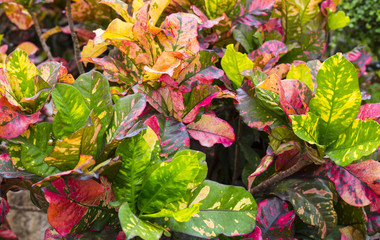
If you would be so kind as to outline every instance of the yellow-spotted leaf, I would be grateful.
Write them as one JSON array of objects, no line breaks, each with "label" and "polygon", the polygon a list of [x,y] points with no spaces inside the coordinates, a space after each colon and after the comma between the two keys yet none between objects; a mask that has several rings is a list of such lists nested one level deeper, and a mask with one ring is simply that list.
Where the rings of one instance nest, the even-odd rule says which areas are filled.
[{"label": "yellow-spotted leaf", "polygon": [[128,12],[128,4],[120,0],[103,0],[99,2],[102,3],[114,9],[126,22],[133,23],[133,19],[131,17]]},{"label": "yellow-spotted leaf", "polygon": [[314,91],[314,89],[312,77],[309,67],[302,63],[301,64],[294,66],[296,65],[292,65],[287,75],[287,79],[293,79],[298,80],[304,83],[313,91]]},{"label": "yellow-spotted leaf", "polygon": [[18,49],[25,51],[27,54],[27,55],[31,55],[35,54],[38,50],[39,49],[36,45],[31,42],[23,42],[17,46],[17,50]]},{"label": "yellow-spotted leaf", "polygon": [[192,216],[188,222],[177,222],[174,218],[170,218],[166,221],[166,225],[173,231],[182,232],[191,235],[204,238],[211,238],[216,237],[220,234],[223,234],[227,236],[235,236],[249,233],[254,229],[257,210],[257,205],[251,194],[242,187],[229,186],[220,184],[212,181],[206,180],[195,189],[191,191],[190,201],[188,203],[188,207],[190,207],[201,202],[200,211]]},{"label": "yellow-spotted leaf", "polygon": [[166,217],[170,217],[174,218],[177,222],[185,222],[189,221],[191,217],[199,212],[199,209],[202,204],[201,203],[197,203],[188,208],[184,208],[180,210],[176,209],[162,209],[160,212],[151,214],[142,215],[141,217],[146,218],[155,218]]},{"label": "yellow-spotted leaf", "polygon": [[225,13],[225,14],[229,15],[230,13],[234,8],[237,2],[237,0],[227,0],[223,1],[217,0],[206,0],[204,1],[205,5],[206,14],[209,19],[214,19],[221,16]]},{"label": "yellow-spotted leaf", "polygon": [[114,19],[108,26],[106,30],[101,36],[104,40],[110,39],[111,40],[117,41],[126,40],[133,40],[134,35],[132,31],[133,24],[125,22],[119,19]]},{"label": "yellow-spotted leaf", "polygon": [[170,1],[171,0],[152,0],[150,4],[149,15],[153,26],[156,24],[164,9],[169,5]]},{"label": "yellow-spotted leaf", "polygon": [[356,119],[345,131],[340,134],[335,142],[327,148],[326,153],[334,162],[341,166],[345,166],[349,164],[355,160],[359,160],[361,157],[366,156],[370,154],[376,150],[380,145],[380,126],[377,122],[372,120],[364,121],[360,119]]},{"label": "yellow-spotted leaf", "polygon": [[290,117],[292,121],[292,127],[294,132],[299,138],[312,144],[318,144],[319,135],[320,135],[318,127],[320,120],[320,118],[316,115],[311,112],[308,112],[307,115],[291,115]]},{"label": "yellow-spotted leaf", "polygon": [[330,145],[346,128],[350,126],[358,114],[361,102],[361,94],[359,88],[358,76],[355,67],[342,54],[338,53],[325,61],[320,68],[317,75],[317,88],[315,93],[316,97],[311,100],[309,104],[309,110],[320,118],[320,122],[318,123],[319,133],[318,143],[322,145]]},{"label": "yellow-spotted leaf", "polygon": [[243,81],[244,77],[244,76],[240,75],[241,72],[248,69],[252,69],[253,67],[253,62],[248,58],[246,54],[243,54],[235,51],[233,45],[231,44],[227,46],[227,49],[221,61],[221,63],[222,67],[226,74],[233,83],[235,87],[236,88],[240,87]]},{"label": "yellow-spotted leaf", "polygon": [[55,138],[62,139],[67,137],[84,126],[87,120],[90,113],[90,109],[88,107],[79,90],[74,87],[74,86],[62,83],[58,83],[52,92],[52,96],[53,102],[55,107],[58,111],[54,119],[53,126],[53,131]]},{"label": "yellow-spotted leaf", "polygon": [[147,221],[145,221],[139,218],[133,213],[129,207],[128,203],[124,203],[119,210],[119,218],[121,226],[123,230],[126,235],[127,240],[131,239],[137,236],[143,239],[155,240],[159,240],[163,232],[163,229]]},{"label": "yellow-spotted leaf", "polygon": [[44,159],[47,164],[58,168],[63,171],[70,170],[74,168],[78,163],[81,155],[90,155],[95,157],[97,153],[97,137],[101,128],[100,121],[94,113],[93,111],[89,118],[84,127],[72,134],[62,140],[57,139],[54,149],[52,153]]}]

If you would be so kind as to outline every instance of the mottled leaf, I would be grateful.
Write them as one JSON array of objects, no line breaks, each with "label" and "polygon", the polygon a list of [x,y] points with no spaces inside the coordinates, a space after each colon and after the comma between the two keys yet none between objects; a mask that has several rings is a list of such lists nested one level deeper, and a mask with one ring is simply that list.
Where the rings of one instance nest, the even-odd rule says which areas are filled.
[{"label": "mottled leaf", "polygon": [[27,53],[27,55],[32,55],[36,53],[39,49],[36,45],[31,42],[25,41],[27,42],[23,42],[17,46],[17,49],[19,49]]},{"label": "mottled leaf", "polygon": [[94,224],[96,221],[97,226],[103,228],[106,224],[110,224],[109,220],[117,216],[115,209],[111,208],[108,203],[114,200],[110,183],[102,176],[100,184],[94,180],[80,180],[72,178],[67,179],[66,181],[60,178],[53,181],[51,187],[44,189],[45,197],[49,204],[49,206],[47,214],[49,222],[56,231],[62,235],[70,234],[80,232],[95,227]]},{"label": "mottled leaf", "polygon": [[29,115],[24,114],[18,107],[12,105],[7,101],[6,97],[0,97],[0,106],[1,110],[0,115],[0,137],[6,139],[11,139],[16,137],[23,133],[29,126],[29,125],[37,122],[39,118],[40,113],[38,110],[36,113]]},{"label": "mottled leaf", "polygon": [[132,23],[133,21],[131,17],[128,12],[128,4],[127,4],[120,0],[103,0],[99,2],[112,8],[127,22],[128,22]]},{"label": "mottled leaf", "polygon": [[257,225],[261,230],[263,239],[291,239],[292,233],[293,232],[292,225],[296,215],[295,216],[294,210],[289,211],[287,202],[284,201],[278,198],[272,198],[261,201],[258,205],[257,220]]},{"label": "mottled leaf", "polygon": [[252,69],[253,67],[253,62],[248,58],[246,54],[243,54],[234,50],[234,46],[231,44],[227,46],[227,49],[221,61],[221,63],[222,67],[226,74],[233,83],[235,87],[236,88],[240,87],[243,81],[244,77],[244,76],[240,75],[241,72],[248,69]]},{"label": "mottled leaf", "polygon": [[307,224],[317,227],[319,236],[323,238],[329,234],[334,229],[337,224],[338,218],[334,208],[334,195],[324,181],[318,178],[313,178],[309,179],[288,179],[283,181],[274,188],[273,193],[282,199],[289,201],[292,205],[296,213],[301,219],[301,220]]},{"label": "mottled leaf", "polygon": [[314,88],[313,83],[311,72],[308,66],[302,63],[297,65],[292,65],[287,75],[287,79],[293,79],[298,80],[304,83],[314,92]]},{"label": "mottled leaf", "polygon": [[0,176],[3,178],[18,178],[27,179],[33,176],[35,175],[29,172],[17,169],[13,164],[11,158],[9,154],[0,154]]},{"label": "mottled leaf", "polygon": [[352,161],[357,160],[364,156],[368,155],[375,151],[380,145],[380,124],[372,120],[364,121],[360,119],[356,119],[344,132],[340,134],[335,142],[326,149],[326,154],[335,162],[339,165],[345,166],[351,163]]},{"label": "mottled leaf", "polygon": [[297,7],[299,11],[299,17],[301,25],[302,26],[317,16],[320,12],[319,3],[323,1],[321,0],[302,0],[298,1],[294,0],[290,0],[289,2]]},{"label": "mottled leaf", "polygon": [[210,147],[217,143],[221,143],[226,147],[230,146],[235,140],[235,135],[232,127],[225,121],[211,114],[203,114],[199,120],[195,122],[189,123],[186,127],[191,137],[192,137],[200,142],[202,146]]},{"label": "mottled leaf", "polygon": [[97,137],[100,131],[101,127],[100,121],[92,111],[89,119],[83,127],[67,137],[62,140],[58,139],[55,144],[53,152],[48,156],[44,160],[48,165],[56,167],[61,170],[64,171],[73,169],[78,163],[81,155],[90,155],[96,158],[97,152]]},{"label": "mottled leaf", "polygon": [[309,104],[309,110],[320,118],[320,123],[318,123],[319,135],[318,143],[324,145],[328,145],[340,135],[342,131],[351,125],[358,113],[361,101],[361,96],[358,84],[357,72],[355,68],[348,60],[344,58],[342,54],[339,53],[329,58],[323,63],[318,72],[317,81],[318,86],[315,93],[316,97],[311,100]]},{"label": "mottled leaf", "polygon": [[150,4],[149,15],[152,22],[153,27],[157,22],[160,16],[166,7],[169,5],[170,1],[171,0],[153,0]]},{"label": "mottled leaf", "polygon": [[119,215],[120,223],[124,232],[126,235],[126,239],[131,239],[138,236],[144,239],[159,240],[163,232],[163,229],[158,227],[155,225],[147,221],[145,221],[137,217],[130,209],[128,203],[124,203],[119,210]]},{"label": "mottled leaf", "polygon": [[200,212],[196,214],[187,222],[178,222],[171,218],[166,222],[167,226],[172,230],[203,238],[210,238],[215,237],[222,233],[227,236],[236,236],[248,233],[252,231],[255,225],[255,218],[257,211],[257,206],[251,194],[241,187],[228,186],[207,180],[200,184],[196,189],[192,190],[188,207],[190,207],[197,203],[201,203]]},{"label": "mottled leaf", "polygon": [[307,115],[294,115],[290,116],[290,117],[292,121],[292,127],[295,134],[300,138],[312,144],[316,144],[318,145],[320,133],[318,128],[320,120],[320,118],[316,115],[311,112],[308,112]]},{"label": "mottled leaf", "polygon": [[107,132],[107,143],[111,143],[114,139],[116,140],[120,140],[125,138],[127,134],[129,129],[137,122],[137,118],[141,115],[146,105],[146,101],[145,96],[140,93],[129,95],[119,99],[115,102],[113,119],[111,123],[110,127]]},{"label": "mottled leaf", "polygon": [[[262,70],[266,70],[274,66],[278,61],[281,55],[285,54],[288,50],[286,45],[283,42],[274,40],[269,40],[271,41],[267,41],[261,45],[258,49],[252,52],[249,56],[249,58],[253,60],[255,64],[255,66],[259,63],[261,64],[259,65]],[[268,60],[265,59],[268,58]]]},{"label": "mottled leaf", "polygon": [[237,2],[236,0],[219,1],[217,0],[205,0],[204,2],[205,6],[206,14],[209,19],[214,19],[220,16],[224,13],[225,13],[228,15],[232,12]]},{"label": "mottled leaf", "polygon": [[52,96],[53,102],[55,107],[58,111],[54,119],[53,126],[53,132],[55,137],[59,139],[63,139],[67,137],[84,126],[87,120],[90,113],[90,110],[87,105],[81,94],[81,92],[74,87],[70,85],[62,83],[58,83],[52,92]]},{"label": "mottled leaf", "polygon": [[29,13],[22,5],[15,2],[3,2],[4,6],[3,5],[4,10],[10,21],[16,25],[20,30],[26,30],[28,29],[34,24],[32,19]]},{"label": "mottled leaf", "polygon": [[361,106],[359,112],[357,116],[357,118],[364,120],[374,120],[378,122],[380,122],[380,103],[368,103]]},{"label": "mottled leaf", "polygon": [[143,185],[137,204],[141,213],[153,213],[158,211],[168,204],[183,198],[186,193],[189,184],[193,183],[199,172],[200,168],[197,155],[175,155],[171,161],[164,164],[154,170],[146,179]]}]

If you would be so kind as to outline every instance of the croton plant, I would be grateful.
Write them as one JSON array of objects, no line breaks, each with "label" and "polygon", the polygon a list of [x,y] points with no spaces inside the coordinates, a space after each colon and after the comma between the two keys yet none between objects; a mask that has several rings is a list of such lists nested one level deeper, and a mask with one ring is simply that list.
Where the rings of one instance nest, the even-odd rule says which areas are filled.
[{"label": "croton plant", "polygon": [[[79,74],[60,57],[43,61],[45,55],[31,42],[20,43],[17,48],[5,43],[0,48],[0,138],[3,142],[0,158],[2,231],[8,231],[5,217],[9,210],[5,194],[11,190],[28,189],[34,204],[46,213],[51,227],[46,230],[45,239],[212,239],[366,239],[380,231],[380,165],[377,151],[380,145],[380,103],[364,104],[368,96],[360,89],[366,66],[371,60],[369,55],[357,49],[345,54],[339,53],[329,57],[324,54],[330,30],[344,27],[349,20],[342,11],[336,10],[340,0],[201,0],[136,0],[132,1],[110,0],[79,0],[72,3],[67,1],[67,19],[77,21],[73,35],[80,39],[74,42],[74,50],[81,48],[79,65],[83,63],[86,67],[84,73]],[[0,2],[0,7],[20,31],[29,29],[34,23],[44,51],[48,50],[45,40],[56,34],[70,33],[70,27],[58,25],[42,34],[39,24],[44,20],[38,9],[53,9],[54,2],[10,0]]]}]

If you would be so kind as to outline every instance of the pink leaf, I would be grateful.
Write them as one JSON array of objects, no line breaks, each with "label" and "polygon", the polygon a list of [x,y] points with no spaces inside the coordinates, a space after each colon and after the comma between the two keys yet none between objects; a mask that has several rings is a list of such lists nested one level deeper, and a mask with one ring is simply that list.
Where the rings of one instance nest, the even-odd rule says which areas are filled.
[{"label": "pink leaf", "polygon": [[225,121],[213,115],[209,114],[203,114],[200,120],[196,122],[193,122],[187,125],[187,129],[191,137],[199,141],[201,145],[206,147],[210,147],[217,143],[221,143],[226,147],[230,146],[235,140],[235,135],[232,127]]},{"label": "pink leaf", "polygon": [[268,147],[267,151],[266,152],[266,156],[263,157],[259,165],[256,169],[248,178],[248,189],[250,190],[254,181],[257,176],[261,174],[266,171],[271,164],[272,164],[274,156],[274,153],[271,147]]},{"label": "pink leaf", "polygon": [[252,53],[247,56],[253,61],[257,58],[266,54],[270,54],[274,56],[274,57],[269,60],[265,65],[263,69],[264,70],[268,69],[274,66],[278,61],[280,57],[280,55],[287,53],[288,49],[284,43],[276,40],[269,40],[271,41],[267,41],[256,50],[252,52]]},{"label": "pink leaf", "polygon": [[11,139],[17,137],[25,131],[29,126],[29,125],[37,122],[39,118],[40,113],[38,110],[36,113],[29,115],[24,114],[19,108],[10,104],[5,97],[0,97],[0,110],[1,108],[0,117],[0,138]]},{"label": "pink leaf", "polygon": [[374,120],[380,123],[380,103],[368,103],[361,106],[359,112],[357,116],[357,118],[364,120]]}]

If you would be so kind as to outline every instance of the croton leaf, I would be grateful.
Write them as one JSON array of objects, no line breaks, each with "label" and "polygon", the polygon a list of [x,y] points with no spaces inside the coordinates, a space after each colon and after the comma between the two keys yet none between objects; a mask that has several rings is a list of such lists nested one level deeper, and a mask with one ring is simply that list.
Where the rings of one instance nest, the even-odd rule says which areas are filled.
[{"label": "croton leaf", "polygon": [[241,87],[237,89],[237,98],[238,104],[236,104],[236,108],[238,109],[240,114],[244,121],[248,126],[258,128],[256,129],[262,130],[268,126],[275,127],[286,125],[285,121],[284,116],[280,116],[276,113],[264,106],[257,97],[254,90],[253,85],[246,81]]},{"label": "croton leaf", "polygon": [[[147,177],[143,184],[141,192],[137,202],[138,207],[141,213],[154,213],[160,210],[169,203],[176,201],[184,197],[188,188],[188,185],[193,183],[198,175],[200,167],[197,155],[175,155],[171,161],[163,163],[162,165],[158,167]],[[165,184],[161,183],[165,182]]]},{"label": "croton leaf", "polygon": [[115,209],[111,208],[108,203],[114,200],[110,184],[105,178],[101,177],[100,179],[100,183],[94,180],[82,180],[71,178],[65,180],[61,178],[54,180],[49,188],[44,188],[45,197],[49,204],[47,215],[49,223],[59,234],[64,235],[80,232],[92,228],[96,221],[98,227],[102,229],[105,225],[110,223],[109,220],[117,216]]},{"label": "croton leaf", "polygon": [[303,0],[299,1],[291,0],[289,2],[295,5],[298,9],[300,13],[299,14],[300,21],[302,26],[315,17],[320,13],[319,3],[323,1],[321,0]]},{"label": "croton leaf", "polygon": [[357,118],[364,120],[374,120],[380,123],[380,103],[368,103],[361,106],[359,112],[357,116]]},{"label": "croton leaf", "polygon": [[284,201],[278,198],[272,198],[261,201],[258,205],[257,220],[257,225],[261,230],[263,239],[290,239],[293,231],[292,226],[295,216],[294,210],[289,211],[287,202]]},{"label": "croton leaf", "polygon": [[30,28],[34,23],[29,13],[22,5],[15,2],[3,2],[4,6],[4,10],[10,21],[16,25],[20,30],[26,30]]},{"label": "croton leaf", "polygon": [[289,1],[283,0],[282,0],[280,5],[281,9],[281,20],[284,32],[285,38],[283,42],[288,43],[295,40],[296,41],[299,39],[301,27],[301,24],[299,16],[299,10],[294,4],[290,4]]},{"label": "croton leaf", "polygon": [[39,118],[40,113],[38,110],[36,113],[29,115],[24,114],[19,107],[14,106],[9,103],[6,97],[0,97],[0,106],[1,110],[0,115],[0,137],[6,139],[11,139],[16,137],[23,133],[29,126],[29,125],[37,122]]},{"label": "croton leaf", "polygon": [[351,163],[352,161],[360,159],[362,156],[366,156],[374,152],[380,145],[380,124],[372,120],[364,121],[360,119],[355,119],[351,126],[348,127],[344,132],[339,135],[337,140],[331,145],[326,149],[326,154],[335,162],[339,165],[345,166]]},{"label": "croton leaf", "polygon": [[125,234],[123,239],[123,232],[119,233],[108,228],[105,229],[101,231],[95,231],[91,230],[77,234],[73,234],[64,236],[58,233],[54,228],[50,227],[45,230],[44,239],[45,240],[59,240],[67,238],[73,240],[88,240],[92,239],[101,240],[108,240],[112,239],[117,240],[125,240]]},{"label": "croton leaf", "polygon": [[323,238],[329,234],[337,225],[337,215],[334,209],[334,204],[333,200],[335,199],[334,195],[324,181],[318,178],[314,178],[310,179],[288,179],[283,181],[273,189],[273,193],[282,199],[290,202],[300,219],[307,224],[318,227],[318,235]]},{"label": "croton leaf", "polygon": [[253,68],[253,62],[248,58],[246,54],[241,53],[234,50],[234,46],[231,44],[227,46],[227,49],[221,61],[222,68],[233,83],[235,87],[236,88],[240,87],[243,81],[244,77],[245,76],[239,75],[242,71]]},{"label": "croton leaf", "polygon": [[70,170],[74,168],[78,163],[81,155],[90,155],[96,157],[97,151],[97,137],[99,133],[101,126],[100,121],[94,113],[92,112],[85,126],[75,132],[62,140],[57,140],[52,153],[43,160],[49,165],[53,166],[63,171]]},{"label": "croton leaf", "polygon": [[137,199],[140,194],[143,182],[146,175],[146,168],[150,165],[151,161],[151,148],[147,141],[144,139],[145,130],[137,135],[131,138],[128,138],[121,143],[118,147],[115,154],[121,156],[122,162],[120,169],[116,176],[112,181],[112,185],[113,191],[115,195],[116,200],[125,200],[128,202],[130,209],[133,213],[136,213],[136,209]]},{"label": "croton leaf", "polygon": [[114,139],[116,140],[120,140],[125,138],[127,134],[129,129],[137,122],[137,118],[141,115],[146,105],[146,99],[144,95],[140,93],[129,95],[119,99],[115,102],[114,111],[113,121],[111,123],[110,127],[107,132],[107,143],[111,143]]},{"label": "croton leaf", "polygon": [[338,11],[336,12],[329,12],[328,17],[328,25],[331,30],[336,30],[334,29],[342,28],[346,26],[346,24],[350,22],[350,18],[348,16],[347,17],[343,11]]},{"label": "croton leaf", "polygon": [[[197,115],[198,115],[200,107],[202,107],[206,106],[210,104],[213,98],[215,98],[218,92],[219,92],[219,88],[215,86],[203,84],[194,88],[191,92],[183,94],[183,101],[185,108],[185,110],[182,117],[183,117],[182,121],[185,123],[189,123],[193,122]],[[174,105],[177,103],[173,103]]]},{"label": "croton leaf", "polygon": [[133,21],[131,17],[128,12],[128,4],[124,3],[123,1],[117,0],[103,0],[99,2],[102,3],[114,9],[126,22],[130,22],[132,23]]},{"label": "croton leaf", "polygon": [[[252,52],[249,56],[249,58],[253,60],[256,66],[258,62],[263,63],[259,65],[261,69],[262,67],[262,70],[266,70],[274,66],[278,61],[281,55],[285,54],[288,50],[286,45],[283,42],[274,40],[269,40],[271,41],[267,41],[261,45],[258,49]],[[265,59],[269,59],[264,61],[260,61],[261,58]]]},{"label": "croton leaf", "polygon": [[380,231],[380,210],[374,211],[369,211],[371,210],[367,207],[366,206],[365,211],[367,216],[367,220],[366,223],[367,227],[368,235],[374,235]]},{"label": "croton leaf", "polygon": [[52,92],[52,96],[53,102],[55,107],[58,111],[54,119],[53,126],[53,132],[55,137],[59,139],[63,139],[67,137],[84,126],[87,120],[90,113],[90,109],[88,107],[79,90],[74,87],[74,86],[62,83],[58,83],[55,87]]},{"label": "croton leaf", "polygon": [[331,181],[335,184],[337,192],[341,197],[344,201],[353,206],[362,207],[368,205],[372,202],[376,203],[377,202],[379,203],[380,199],[372,189],[368,187],[368,185],[355,175],[345,168],[337,165],[331,161],[327,161],[326,167],[327,175]]},{"label": "croton leaf", "polygon": [[0,154],[0,176],[3,178],[18,178],[27,179],[31,177],[35,176],[35,175],[29,172],[17,169],[13,164],[11,158],[9,154]]},{"label": "croton leaf", "polygon": [[3,223],[5,219],[5,218],[9,211],[9,207],[8,203],[6,199],[2,197],[0,197],[0,223]]},{"label": "croton leaf", "polygon": [[61,172],[57,168],[53,166],[49,166],[44,160],[53,150],[52,140],[50,135],[52,131],[52,124],[50,123],[44,122],[33,125],[18,137],[11,141],[17,143],[21,145],[21,151],[20,158],[22,166],[28,171],[40,176],[44,177]]},{"label": "croton leaf", "polygon": [[313,95],[312,91],[310,89],[307,85],[302,82],[297,80],[288,79],[286,80],[280,81],[280,90],[279,92],[280,102],[283,109],[288,116],[295,114],[297,115],[306,114],[308,110],[308,104]]},{"label": "croton leaf", "polygon": [[357,72],[354,66],[348,60],[344,58],[342,54],[338,53],[325,61],[320,68],[317,75],[317,82],[318,86],[315,93],[315,97],[310,101],[309,106],[310,111],[317,115],[320,119],[318,126],[320,132],[318,142],[323,145],[328,145],[340,135],[342,131],[351,125],[358,113],[361,101],[361,95],[358,84]]},{"label": "croton leaf", "polygon": [[186,127],[191,137],[192,137],[200,142],[202,146],[210,147],[217,143],[221,143],[226,147],[230,146],[235,140],[235,135],[233,129],[229,123],[211,114],[203,114],[199,120],[195,122],[189,123]]},{"label": "croton leaf", "polygon": [[40,64],[37,67],[39,74],[43,80],[51,86],[53,86],[57,83],[59,78],[62,77],[67,74],[67,70],[62,64],[57,62],[48,61]]},{"label": "croton leaf", "polygon": [[26,55],[34,55],[39,49],[36,45],[31,42],[27,41],[21,43],[16,47],[21,50],[22,50],[28,54]]},{"label": "croton leaf", "polygon": [[125,234],[127,239],[131,239],[137,236],[141,237],[142,239],[146,239],[159,240],[163,232],[163,229],[147,221],[145,221],[137,217],[131,210],[128,203],[124,203],[119,210],[119,215],[120,223]]},{"label": "croton leaf", "polygon": [[255,218],[257,211],[257,206],[251,194],[241,187],[229,186],[223,185],[212,181],[207,180],[200,184],[196,189],[192,190],[188,207],[201,202],[200,212],[191,217],[189,221],[185,222],[177,222],[174,218],[170,218],[166,223],[169,228],[174,231],[181,232],[191,235],[204,238],[211,238],[223,234],[227,236],[237,236],[251,232],[255,226]]},{"label": "croton leaf", "polygon": [[304,83],[314,92],[314,88],[313,84],[312,75],[310,70],[308,66],[302,63],[297,65],[292,65],[287,75],[287,79],[293,79],[298,80]]},{"label": "croton leaf", "polygon": [[214,19],[220,16],[224,13],[228,15],[229,15],[232,10],[233,12],[234,7],[237,2],[236,0],[220,1],[216,0],[206,0],[204,1],[206,14],[209,19]]},{"label": "croton leaf", "polygon": [[261,160],[255,171],[248,176],[248,189],[251,189],[253,183],[256,177],[266,171],[268,168],[272,163],[274,158],[274,155],[272,150],[267,151],[267,155],[264,156]]}]

